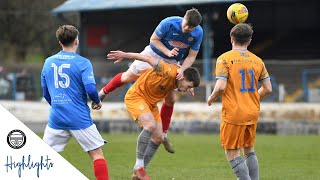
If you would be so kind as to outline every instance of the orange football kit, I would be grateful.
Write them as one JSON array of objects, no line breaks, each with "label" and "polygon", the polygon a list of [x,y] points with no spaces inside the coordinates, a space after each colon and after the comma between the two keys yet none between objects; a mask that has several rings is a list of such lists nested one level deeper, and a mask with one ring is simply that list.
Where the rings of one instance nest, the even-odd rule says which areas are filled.
[{"label": "orange football kit", "polygon": [[125,96],[125,103],[129,112],[130,112],[135,121],[141,114],[148,112],[152,112],[154,117],[157,122],[162,122],[160,117],[158,108],[157,103],[164,99],[168,94],[170,92],[178,87],[176,77],[178,67],[177,65],[165,63],[164,61],[159,60],[157,66],[148,70],[140,76],[136,82],[132,86],[128,91]]},{"label": "orange football kit", "polygon": [[260,107],[260,97],[258,93],[258,81],[262,82],[270,79],[266,68],[262,60],[252,53],[246,50],[231,50],[218,57],[216,64],[216,79],[222,79],[227,81],[227,85],[222,97],[222,114],[220,130],[220,137],[222,145],[226,149],[238,149],[242,147],[249,147],[254,145],[257,124]]}]

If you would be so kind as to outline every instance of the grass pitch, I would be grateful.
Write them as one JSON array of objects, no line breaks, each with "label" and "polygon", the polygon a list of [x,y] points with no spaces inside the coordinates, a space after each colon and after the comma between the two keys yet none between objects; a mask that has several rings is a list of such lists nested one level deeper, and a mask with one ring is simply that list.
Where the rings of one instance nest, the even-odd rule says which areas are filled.
[{"label": "grass pitch", "polygon": [[[176,154],[170,154],[165,151],[163,145],[160,146],[158,152],[152,160],[147,170],[153,180],[225,180],[236,179],[225,157],[223,149],[219,146],[219,135],[198,135],[170,134],[169,136],[175,146],[176,150]],[[256,152],[258,156],[260,168],[260,180],[289,180],[296,179],[311,180],[320,179],[320,173],[319,169],[320,165],[320,136],[308,135],[310,136],[280,136],[262,135],[258,134],[256,142]],[[103,134],[103,136],[109,143],[102,148],[108,163],[110,180],[127,180],[131,179],[132,171],[135,161],[136,138],[138,137],[138,133],[133,134]],[[95,179],[93,171],[91,159],[81,148],[73,138],[67,145],[64,152],[60,154],[91,180]]]}]

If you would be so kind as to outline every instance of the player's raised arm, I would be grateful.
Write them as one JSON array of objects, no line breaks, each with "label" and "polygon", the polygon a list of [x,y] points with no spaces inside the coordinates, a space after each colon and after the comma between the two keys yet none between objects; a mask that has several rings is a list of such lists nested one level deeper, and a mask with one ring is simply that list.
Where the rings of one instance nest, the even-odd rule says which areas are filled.
[{"label": "player's raised arm", "polygon": [[178,55],[179,53],[179,49],[175,47],[176,48],[171,49],[171,50],[166,47],[162,42],[160,37],[155,33],[157,32],[154,32],[151,37],[150,39],[150,43],[162,52],[169,57],[173,57]]},{"label": "player's raised arm", "polygon": [[158,61],[158,60],[149,56],[144,55],[136,53],[129,53],[117,50],[118,51],[110,51],[110,52],[107,56],[108,59],[110,60],[114,60],[116,64],[118,62],[119,62],[123,59],[130,59],[135,60],[135,59],[149,63],[152,67],[155,67],[157,65]]},{"label": "player's raised arm", "polygon": [[227,81],[222,79],[218,79],[216,82],[214,89],[212,93],[208,98],[207,102],[208,106],[211,106],[212,102],[216,100],[224,91],[225,90],[227,85]]},{"label": "player's raised arm", "polygon": [[259,96],[260,94],[260,98],[262,98],[267,95],[271,93],[272,93],[272,87],[270,79],[262,82],[261,81],[261,86],[259,90],[258,89]]}]

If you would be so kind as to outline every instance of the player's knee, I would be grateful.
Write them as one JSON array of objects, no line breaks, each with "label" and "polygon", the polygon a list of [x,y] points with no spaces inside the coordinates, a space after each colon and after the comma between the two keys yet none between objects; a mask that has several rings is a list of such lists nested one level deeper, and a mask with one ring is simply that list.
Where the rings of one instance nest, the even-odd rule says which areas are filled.
[{"label": "player's knee", "polygon": [[254,152],[254,147],[252,146],[250,147],[244,147],[243,149],[243,153],[246,154],[253,152]]},{"label": "player's knee", "polygon": [[173,107],[175,102],[176,101],[172,100],[170,101],[166,101],[165,104],[170,107]]},{"label": "player's knee", "polygon": [[226,157],[228,161],[229,161],[236,158],[236,157],[240,156],[240,150],[239,149],[237,150],[226,150]]},{"label": "player's knee", "polygon": [[144,126],[144,128],[151,132],[154,132],[156,129],[156,124],[153,120],[152,122],[146,123]]},{"label": "player's knee", "polygon": [[154,136],[153,137],[152,139],[154,143],[159,144],[163,143],[164,139],[164,137],[163,133],[160,133]]},{"label": "player's knee", "polygon": [[91,157],[93,161],[97,159],[104,159],[104,157],[103,152],[101,148],[99,148],[92,150],[88,151],[89,156]]},{"label": "player's knee", "polygon": [[121,77],[121,82],[124,83],[129,83],[134,81],[138,79],[139,76],[138,76],[134,74],[130,71],[129,70],[125,72],[124,72]]},{"label": "player's knee", "polygon": [[165,98],[165,102],[164,102],[167,106],[172,107],[173,107],[176,99],[175,100],[175,96],[169,96]]}]

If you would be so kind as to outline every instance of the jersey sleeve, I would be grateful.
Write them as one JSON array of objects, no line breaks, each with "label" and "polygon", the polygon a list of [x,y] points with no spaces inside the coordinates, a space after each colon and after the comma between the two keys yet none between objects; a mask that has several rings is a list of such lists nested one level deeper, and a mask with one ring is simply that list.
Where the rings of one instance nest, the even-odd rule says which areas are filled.
[{"label": "jersey sleeve", "polygon": [[201,27],[200,30],[198,34],[197,35],[196,40],[192,46],[191,47],[192,50],[197,51],[200,49],[201,44],[203,37],[203,31]]},{"label": "jersey sleeve", "polygon": [[81,71],[82,81],[84,85],[90,84],[91,83],[96,84],[94,76],[93,69],[92,65],[89,60],[85,60],[82,64],[81,67]]},{"label": "jersey sleeve", "polygon": [[219,56],[221,57],[218,57],[216,64],[216,71],[215,69],[216,75],[216,79],[222,79],[227,80],[229,76],[228,67],[226,61],[223,56]]},{"label": "jersey sleeve", "polygon": [[45,76],[45,71],[44,66],[41,73],[41,87],[47,87]]},{"label": "jersey sleeve", "polygon": [[161,38],[163,38],[167,33],[170,29],[170,23],[168,21],[170,20],[165,19],[163,20],[162,20],[156,28],[154,32],[157,33],[155,34]]},{"label": "jersey sleeve", "polygon": [[167,63],[161,60],[159,60],[157,65],[154,67],[154,71],[157,72],[155,73],[163,77],[166,76],[173,76],[175,77],[176,75],[173,67],[170,67],[174,65],[172,65]]},{"label": "jersey sleeve", "polygon": [[270,79],[269,75],[266,68],[264,63],[262,63],[262,69],[259,79],[260,82],[262,82]]}]

